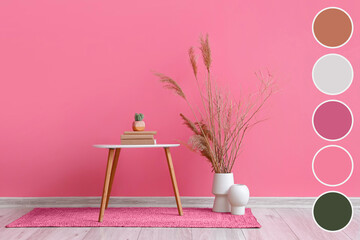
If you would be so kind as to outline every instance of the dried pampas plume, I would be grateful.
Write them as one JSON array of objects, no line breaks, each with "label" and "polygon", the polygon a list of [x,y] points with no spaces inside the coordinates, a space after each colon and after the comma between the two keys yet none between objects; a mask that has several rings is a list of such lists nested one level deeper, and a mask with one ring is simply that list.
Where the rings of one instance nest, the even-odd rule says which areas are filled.
[{"label": "dried pampas plume", "polygon": [[186,117],[181,113],[180,114],[181,118],[182,118],[184,123],[188,128],[192,130],[194,134],[200,134],[200,133],[197,128],[195,123],[194,123]]},{"label": "dried pampas plume", "polygon": [[200,40],[200,45],[201,43],[200,49],[202,53],[204,63],[208,72],[210,71],[211,63],[212,62],[211,55],[211,51],[208,39],[208,33],[205,38],[205,40],[201,35]]},{"label": "dried pampas plume", "polygon": [[177,94],[184,99],[186,99],[186,97],[183,91],[179,85],[178,85],[176,81],[175,81],[169,77],[160,73],[156,73],[155,75],[159,77],[161,82],[164,83],[164,88],[166,88],[175,91],[176,93]]},{"label": "dried pampas plume", "polygon": [[188,52],[189,53],[189,57],[193,71],[193,72],[195,76],[196,79],[197,77],[197,63],[194,51],[194,49],[195,48],[191,47]]}]

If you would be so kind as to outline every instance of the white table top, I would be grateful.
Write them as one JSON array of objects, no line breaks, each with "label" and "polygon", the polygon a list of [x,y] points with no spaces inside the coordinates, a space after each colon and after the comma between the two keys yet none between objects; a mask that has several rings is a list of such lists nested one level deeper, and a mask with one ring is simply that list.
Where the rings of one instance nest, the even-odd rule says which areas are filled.
[{"label": "white table top", "polygon": [[164,148],[177,147],[181,145],[179,144],[158,144],[140,145],[122,145],[104,144],[96,144],[98,145],[93,145],[94,147],[99,148],[113,149],[120,148]]}]

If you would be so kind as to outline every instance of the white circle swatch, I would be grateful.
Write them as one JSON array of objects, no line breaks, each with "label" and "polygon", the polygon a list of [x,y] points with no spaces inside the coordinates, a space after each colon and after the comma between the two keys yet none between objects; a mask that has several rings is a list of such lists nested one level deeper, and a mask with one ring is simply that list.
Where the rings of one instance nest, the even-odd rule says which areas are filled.
[{"label": "white circle swatch", "polygon": [[324,93],[330,95],[335,95],[340,94],[347,90],[350,86],[353,80],[353,75],[354,75],[352,66],[348,60],[344,57],[338,54],[327,54],[318,59],[313,68],[312,75],[314,83],[319,90]]}]

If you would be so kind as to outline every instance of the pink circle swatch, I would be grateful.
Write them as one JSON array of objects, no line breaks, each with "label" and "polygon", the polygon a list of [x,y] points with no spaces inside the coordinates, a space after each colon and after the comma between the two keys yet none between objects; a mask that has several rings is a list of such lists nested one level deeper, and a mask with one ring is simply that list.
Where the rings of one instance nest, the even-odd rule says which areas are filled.
[{"label": "pink circle swatch", "polygon": [[313,163],[313,171],[316,178],[322,183],[329,186],[338,186],[346,182],[346,180],[350,178],[353,170],[353,163],[350,154],[344,149],[338,146],[333,145],[327,146],[318,151],[314,158]]},{"label": "pink circle swatch", "polygon": [[347,106],[341,102],[332,100],[321,103],[315,111],[313,117],[313,125],[316,132],[322,137],[330,141],[339,140],[343,138],[350,132],[353,122],[352,114]]}]

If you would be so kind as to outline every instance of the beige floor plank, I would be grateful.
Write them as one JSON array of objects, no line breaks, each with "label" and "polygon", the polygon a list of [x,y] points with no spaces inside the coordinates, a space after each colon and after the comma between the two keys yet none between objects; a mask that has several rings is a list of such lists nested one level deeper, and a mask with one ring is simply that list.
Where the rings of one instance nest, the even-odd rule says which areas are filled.
[{"label": "beige floor plank", "polygon": [[283,208],[285,209],[275,209],[279,214],[286,222],[298,237],[300,239],[305,239],[328,240],[347,240],[351,239],[342,231],[338,232],[328,232],[323,230],[317,226],[313,219],[312,214],[312,209],[289,209]]},{"label": "beige floor plank", "polygon": [[294,233],[286,223],[279,215],[274,209],[257,208],[253,208],[252,211],[255,216],[262,227],[259,229],[242,229],[246,239],[251,240],[265,240],[269,239],[284,240],[291,240],[298,239]]},{"label": "beige floor plank", "polygon": [[356,240],[360,240],[360,209],[356,209],[354,212],[353,218],[349,225],[343,230],[345,234],[349,236],[351,239]]},{"label": "beige floor plank", "polygon": [[113,227],[106,227],[102,228],[93,228],[87,233],[83,239],[86,240],[96,240],[100,239],[113,240],[137,240],[139,236],[141,229],[142,228],[127,228],[119,227],[121,228]]},{"label": "beige floor plank", "polygon": [[33,235],[39,231],[39,229],[37,228],[9,228],[5,229],[4,228],[0,229],[0,239],[3,240],[22,240],[35,239],[37,238],[32,238]]},{"label": "beige floor plank", "polygon": [[11,239],[21,240],[30,239],[32,234],[39,230],[36,228],[5,228],[6,225],[19,218],[32,210],[32,209],[9,208],[5,209],[1,208],[3,209],[0,209],[0,239],[13,240]]},{"label": "beige floor plank", "polygon": [[33,209],[23,208],[0,208],[0,228],[4,227],[13,221],[19,218],[32,210]]},{"label": "beige floor plank", "polygon": [[38,229],[38,231],[34,232],[30,237],[29,239],[34,240],[57,239],[66,240],[80,240],[84,238],[86,234],[90,231],[91,228],[68,228],[70,227],[64,228],[59,228],[56,227],[52,228],[35,228],[33,229]]},{"label": "beige floor plank", "polygon": [[192,228],[192,239],[195,240],[245,240],[245,238],[241,230],[242,229],[234,229],[214,228]]},{"label": "beige floor plank", "polygon": [[138,239],[141,240],[191,240],[192,238],[191,229],[189,228],[142,228]]}]

